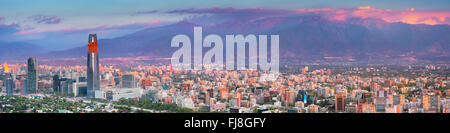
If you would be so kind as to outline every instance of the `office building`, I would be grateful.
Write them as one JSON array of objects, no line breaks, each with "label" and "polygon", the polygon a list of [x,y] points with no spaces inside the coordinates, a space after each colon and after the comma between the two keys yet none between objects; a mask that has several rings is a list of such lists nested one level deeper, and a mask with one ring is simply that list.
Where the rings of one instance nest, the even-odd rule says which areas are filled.
[{"label": "office building", "polygon": [[12,73],[6,73],[4,77],[3,76],[4,80],[3,83],[6,89],[6,94],[9,95],[13,95],[14,89],[14,83],[13,78],[11,74]]},{"label": "office building", "polygon": [[27,64],[27,77],[25,90],[25,94],[35,93],[37,91],[38,85],[38,63],[36,58],[32,57],[28,59]]},{"label": "office building", "polygon": [[60,79],[58,75],[54,75],[53,78],[53,91],[59,93],[61,93],[62,90],[61,85]]},{"label": "office building", "polygon": [[138,87],[136,85],[136,81],[134,75],[128,74],[124,75],[123,74],[122,81],[122,88],[134,88]]},{"label": "office building", "polygon": [[91,98],[95,97],[95,91],[96,91],[100,90],[100,86],[99,67],[98,47],[97,39],[97,35],[95,34],[91,34],[89,35],[88,46],[87,67],[87,94],[89,98]]}]

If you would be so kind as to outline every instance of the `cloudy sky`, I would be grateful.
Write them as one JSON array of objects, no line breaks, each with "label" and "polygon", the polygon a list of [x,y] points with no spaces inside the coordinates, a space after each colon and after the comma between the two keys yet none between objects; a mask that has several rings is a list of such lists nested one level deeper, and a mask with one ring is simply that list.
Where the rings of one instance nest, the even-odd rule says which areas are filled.
[{"label": "cloudy sky", "polygon": [[132,33],[145,28],[165,25],[206,14],[217,13],[243,13],[254,10],[265,10],[265,13],[282,10],[289,13],[296,12],[314,12],[324,14],[337,21],[345,19],[349,17],[357,17],[366,18],[371,17],[381,19],[390,22],[402,22],[412,24],[427,24],[431,25],[442,24],[450,24],[450,0],[444,0],[334,0],[94,0],[75,0],[71,1],[61,0],[0,0],[0,42],[10,42],[19,41],[32,43],[46,47],[51,50],[58,50],[85,45],[88,33],[96,33],[101,34],[100,39],[105,38],[113,38]]}]

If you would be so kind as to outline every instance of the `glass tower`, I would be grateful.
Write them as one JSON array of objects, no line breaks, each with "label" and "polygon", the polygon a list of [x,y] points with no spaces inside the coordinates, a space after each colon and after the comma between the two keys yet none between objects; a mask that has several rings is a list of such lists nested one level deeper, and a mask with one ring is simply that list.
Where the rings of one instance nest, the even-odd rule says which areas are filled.
[{"label": "glass tower", "polygon": [[4,77],[4,87],[5,85],[7,95],[13,95],[14,89],[14,81],[12,76],[11,73],[6,73],[5,76],[7,77]]},{"label": "glass tower", "polygon": [[98,50],[97,35],[95,34],[89,34],[88,47],[87,66],[87,83],[88,81],[87,88],[87,94],[88,98],[94,98],[95,96],[95,91],[100,90],[99,79],[99,63]]},{"label": "glass tower", "polygon": [[25,94],[35,93],[38,87],[38,63],[36,58],[32,57],[28,59],[27,64],[27,81]]}]

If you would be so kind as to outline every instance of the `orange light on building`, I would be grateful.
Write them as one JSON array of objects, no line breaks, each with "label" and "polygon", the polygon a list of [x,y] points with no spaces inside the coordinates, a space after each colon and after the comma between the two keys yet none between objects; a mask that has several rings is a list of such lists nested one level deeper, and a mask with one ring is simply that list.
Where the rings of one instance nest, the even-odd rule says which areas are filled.
[{"label": "orange light on building", "polygon": [[236,97],[237,105],[236,103],[237,107],[240,107],[241,94],[239,92],[237,94],[236,92]]},{"label": "orange light on building", "polygon": [[220,91],[220,98],[223,99],[228,99],[228,96],[229,92],[227,88],[221,88]]},{"label": "orange light on building", "polygon": [[142,79],[142,87],[144,90],[146,86],[151,86],[151,84],[152,80],[149,78],[145,78],[147,79]]},{"label": "orange light on building", "polygon": [[411,98],[412,103],[413,102],[417,102],[417,98],[416,97],[412,97],[414,98]]},{"label": "orange light on building", "polygon": [[7,63],[6,61],[3,65],[4,72],[10,72],[11,68],[9,68]]},{"label": "orange light on building", "polygon": [[248,81],[249,84],[252,84],[256,82],[256,79],[254,78],[249,78]]},{"label": "orange light on building", "polygon": [[[98,44],[96,40],[95,41],[93,40],[91,41],[89,41],[88,46],[88,52],[91,53],[98,53]],[[92,39],[94,39],[93,37]]]}]

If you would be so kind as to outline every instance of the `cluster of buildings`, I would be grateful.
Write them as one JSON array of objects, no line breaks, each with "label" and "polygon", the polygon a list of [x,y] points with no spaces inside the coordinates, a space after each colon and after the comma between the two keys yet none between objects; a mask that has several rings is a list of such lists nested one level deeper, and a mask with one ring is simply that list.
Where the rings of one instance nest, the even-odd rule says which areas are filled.
[{"label": "cluster of buildings", "polygon": [[385,67],[378,68],[374,67],[351,67],[338,71],[332,67],[311,69],[306,66],[287,71],[281,71],[280,75],[276,80],[270,81],[260,78],[267,72],[250,70],[229,71],[225,70],[175,70],[169,65],[99,65],[97,36],[93,34],[89,36],[87,66],[76,65],[70,66],[60,66],[38,65],[37,58],[29,58],[26,65],[15,65],[11,68],[5,63],[2,68],[0,86],[6,95],[25,95],[46,90],[51,92],[70,96],[103,99],[111,101],[116,101],[122,98],[131,98],[167,104],[173,104],[198,111],[211,112],[217,111],[222,112],[244,112],[275,113],[283,112],[294,113],[402,113],[450,113],[449,78],[445,73],[435,73],[430,71],[445,70],[449,69],[430,65],[420,69],[420,73],[411,67],[405,70],[394,70],[416,75],[405,76],[401,74],[393,74]]},{"label": "cluster of buildings", "polygon": [[[14,93],[14,89],[15,87],[19,88],[20,93],[22,94],[26,94],[35,93],[39,87],[38,76],[38,64],[37,59],[32,57],[27,60],[26,69],[26,75],[14,73],[11,70],[11,68],[9,68],[7,63],[5,62],[3,66],[2,77],[2,85],[4,86],[6,94],[11,95]],[[19,79],[20,80],[15,80],[15,79]]]},{"label": "cluster of buildings", "polygon": [[36,58],[32,57],[27,60],[27,64],[17,65],[13,65],[12,69],[6,62],[3,65],[3,71],[0,71],[2,80],[0,82],[5,91],[5,94],[10,95],[16,94],[21,95],[33,94],[37,93],[41,90],[49,90],[54,93],[70,96],[116,100],[123,98],[134,98],[139,97],[144,93],[143,89],[138,87],[134,75],[128,74],[122,75],[111,68],[104,68],[104,73],[100,73],[100,68],[99,64],[97,36],[94,34],[89,35],[88,47],[87,66],[76,66],[64,67],[58,66],[38,65],[38,62]]}]

